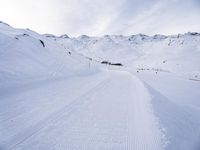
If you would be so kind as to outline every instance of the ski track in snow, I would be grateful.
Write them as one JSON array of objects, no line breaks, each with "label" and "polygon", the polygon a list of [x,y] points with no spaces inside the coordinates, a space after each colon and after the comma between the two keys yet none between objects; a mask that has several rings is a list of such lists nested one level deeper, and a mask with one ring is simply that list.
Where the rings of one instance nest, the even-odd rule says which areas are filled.
[{"label": "ski track in snow", "polygon": [[[128,72],[115,71],[111,73],[110,77],[104,80],[91,90],[78,98],[68,105],[62,108],[51,115],[34,126],[31,127],[21,133],[16,137],[23,137],[11,144],[7,149],[21,150],[34,149],[40,150],[58,149],[81,150],[100,149],[111,150],[109,149],[118,150],[163,150],[162,134],[159,128],[158,121],[153,112],[151,105],[151,99],[148,92],[142,82]],[[9,140],[7,144],[8,146]]]}]

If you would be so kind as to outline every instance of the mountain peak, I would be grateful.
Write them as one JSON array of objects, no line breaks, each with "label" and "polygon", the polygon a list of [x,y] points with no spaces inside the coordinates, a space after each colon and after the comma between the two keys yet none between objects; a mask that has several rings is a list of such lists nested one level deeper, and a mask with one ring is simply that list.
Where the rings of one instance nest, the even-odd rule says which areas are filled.
[{"label": "mountain peak", "polygon": [[61,38],[65,38],[66,39],[71,38],[66,34],[64,34],[59,37]]}]

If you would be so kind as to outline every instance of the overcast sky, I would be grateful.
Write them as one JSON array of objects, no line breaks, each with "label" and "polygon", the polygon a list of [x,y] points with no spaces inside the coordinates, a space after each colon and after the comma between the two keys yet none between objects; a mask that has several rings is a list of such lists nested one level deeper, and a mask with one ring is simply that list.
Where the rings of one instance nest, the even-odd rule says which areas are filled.
[{"label": "overcast sky", "polygon": [[162,34],[171,34],[182,33],[190,31],[195,31],[200,32],[200,0],[0,0],[0,20],[5,22],[15,27],[22,28],[29,28],[40,33],[50,33],[58,35],[66,33],[70,36],[78,36],[84,34],[92,36],[96,36],[108,34],[120,34],[129,35],[141,33],[150,35],[159,33]]}]

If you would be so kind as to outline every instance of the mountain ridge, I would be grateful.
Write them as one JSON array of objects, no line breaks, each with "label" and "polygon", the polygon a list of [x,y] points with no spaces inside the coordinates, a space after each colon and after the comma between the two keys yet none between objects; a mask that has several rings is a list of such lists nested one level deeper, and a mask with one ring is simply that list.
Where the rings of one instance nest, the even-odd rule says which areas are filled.
[{"label": "mountain ridge", "polygon": [[[0,24],[1,46],[1,53],[5,52],[5,57],[11,57],[8,55],[12,55],[18,63],[20,58],[15,57],[19,55],[19,49],[24,49],[20,53],[30,57],[34,59],[34,64],[40,62],[49,68],[58,68],[57,67],[60,58],[66,57],[66,60],[62,59],[61,63],[68,65],[69,63],[68,59],[72,62],[82,61],[85,66],[88,66],[88,59],[94,66],[96,63],[109,64],[121,64],[126,67],[136,70],[162,70],[168,72],[179,74],[183,74],[189,78],[192,77],[199,77],[200,63],[199,59],[200,55],[200,33],[194,32],[167,36],[159,34],[152,36],[141,34],[128,36],[118,35],[107,35],[100,37],[90,37],[86,35],[83,35],[76,38],[70,37],[66,34],[60,36],[56,36],[51,34],[44,34],[42,35],[29,29],[16,29],[1,21]],[[41,56],[39,61],[36,53],[32,53],[34,51],[38,53],[43,52],[44,56]],[[4,49],[12,50],[15,54],[6,54]],[[13,46],[6,47],[7,43],[13,43]],[[3,70],[11,70],[2,65]],[[20,71],[27,73],[27,71],[22,71],[21,67]],[[39,68],[44,65],[38,65]],[[35,70],[38,68],[33,68],[33,72]],[[54,64],[54,67],[49,67]],[[16,44],[16,48],[13,47]]]}]

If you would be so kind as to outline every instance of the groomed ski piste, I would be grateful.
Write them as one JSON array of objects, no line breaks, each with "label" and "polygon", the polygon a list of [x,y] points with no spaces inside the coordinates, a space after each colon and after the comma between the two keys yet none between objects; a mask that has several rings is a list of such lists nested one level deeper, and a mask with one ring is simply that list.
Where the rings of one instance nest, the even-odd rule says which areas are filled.
[{"label": "groomed ski piste", "polygon": [[[189,33],[182,35],[168,37],[159,35],[152,37],[141,35],[137,35],[129,37],[118,36],[92,37],[83,36],[76,38],[70,38],[66,35],[59,37],[47,34],[42,36],[31,30],[15,29],[1,21],[0,26],[0,150],[120,150],[200,150],[200,59],[200,34],[194,33]],[[116,65],[102,64],[103,61],[115,63],[119,63],[123,66]]]}]

